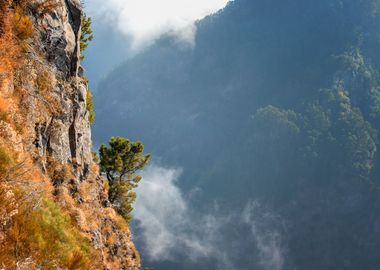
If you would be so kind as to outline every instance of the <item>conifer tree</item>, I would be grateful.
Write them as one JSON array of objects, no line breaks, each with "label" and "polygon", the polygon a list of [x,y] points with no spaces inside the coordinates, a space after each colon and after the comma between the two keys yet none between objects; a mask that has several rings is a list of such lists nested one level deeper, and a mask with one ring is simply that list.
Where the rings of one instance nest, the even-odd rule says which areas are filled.
[{"label": "conifer tree", "polygon": [[86,17],[88,16],[85,14],[84,14],[81,21],[81,31],[80,44],[81,60],[85,60],[84,59],[83,53],[88,46],[90,41],[92,41],[94,37],[93,34],[91,27],[92,22],[90,17]]},{"label": "conifer tree", "polygon": [[136,193],[131,190],[137,187],[142,177],[136,174],[137,171],[142,169],[150,160],[151,156],[144,154],[144,145],[140,142],[132,142],[125,138],[121,137],[112,137],[109,142],[109,147],[105,145],[101,145],[99,152],[100,156],[100,169],[106,176],[109,183],[109,199],[117,211],[129,222],[131,221],[132,204],[136,198]]}]

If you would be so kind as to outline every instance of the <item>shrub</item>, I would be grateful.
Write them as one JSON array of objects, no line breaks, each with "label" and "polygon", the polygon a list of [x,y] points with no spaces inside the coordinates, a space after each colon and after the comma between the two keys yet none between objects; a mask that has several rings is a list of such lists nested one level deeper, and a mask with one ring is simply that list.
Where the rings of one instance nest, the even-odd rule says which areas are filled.
[{"label": "shrub", "polygon": [[94,163],[98,164],[100,161],[98,153],[94,151],[92,151],[92,158]]},{"label": "shrub", "polygon": [[11,1],[9,0],[3,0],[1,1],[0,2],[0,35],[4,35],[7,29],[5,28],[9,28],[9,8],[11,4]]},{"label": "shrub", "polygon": [[83,53],[88,46],[90,41],[92,41],[94,37],[93,34],[91,27],[92,22],[90,17],[87,17],[86,14],[84,14],[81,21],[81,31],[80,44],[81,60],[85,60],[84,59]]},{"label": "shrub", "polygon": [[57,187],[58,186],[62,185],[64,183],[68,183],[71,178],[73,178],[73,174],[71,170],[69,165],[65,165],[58,163],[60,162],[55,162],[53,163],[49,162],[48,173],[52,181],[53,185]]},{"label": "shrub", "polygon": [[36,85],[39,91],[43,92],[47,92],[50,88],[52,83],[52,79],[51,76],[48,71],[41,71],[38,75],[36,79]]},{"label": "shrub", "polygon": [[0,7],[0,60],[1,58],[0,65],[0,83],[3,75],[13,70],[17,66],[19,65],[20,48],[17,45],[14,39],[14,31],[13,27],[14,21],[14,17],[13,13],[10,8],[11,4],[11,0],[2,0]]},{"label": "shrub", "polygon": [[13,158],[9,151],[5,148],[2,146],[0,146],[0,179],[4,178],[6,175],[10,167],[13,163]]},{"label": "shrub", "polygon": [[[90,269],[94,269],[90,266],[91,256],[91,251],[89,241],[81,235],[71,222],[69,216],[62,212],[59,206],[51,200],[44,198],[39,208],[35,210],[28,204],[19,207],[19,212],[14,218],[13,225],[6,244],[7,248],[7,257],[6,266],[13,266],[15,263],[23,258],[33,258],[39,269],[81,269],[85,270]],[[4,256],[5,249],[2,255]]]},{"label": "shrub", "polygon": [[0,111],[0,121],[7,122],[9,122],[9,115],[8,113],[4,111]]},{"label": "shrub", "polygon": [[14,17],[14,24],[13,22],[14,27],[15,35],[18,39],[23,40],[25,40],[29,38],[33,35],[33,25],[31,20],[28,16],[23,14],[23,11],[21,7],[17,6],[15,10]]},{"label": "shrub", "polygon": [[95,120],[95,114],[93,101],[93,97],[91,92],[90,89],[88,89],[86,95],[86,103],[87,109],[89,113],[89,117],[88,119],[91,125]]}]

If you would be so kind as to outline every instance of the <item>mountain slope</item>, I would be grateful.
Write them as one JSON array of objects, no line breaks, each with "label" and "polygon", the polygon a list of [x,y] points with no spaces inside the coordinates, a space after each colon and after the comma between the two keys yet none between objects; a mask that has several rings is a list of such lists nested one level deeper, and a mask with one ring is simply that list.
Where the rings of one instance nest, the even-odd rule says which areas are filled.
[{"label": "mountain slope", "polygon": [[[289,1],[235,0],[222,11],[199,22],[195,48],[191,49],[182,48],[169,37],[163,38],[155,45],[120,66],[100,84],[97,102],[98,119],[94,129],[97,140],[103,141],[111,130],[130,137],[142,139],[149,150],[165,165],[182,167],[184,171],[179,184],[183,192],[190,197],[193,190],[201,190],[201,194],[190,203],[197,212],[210,209],[216,200],[226,214],[237,211],[254,200],[278,218],[277,225],[278,239],[264,229],[262,240],[267,243],[268,252],[274,250],[269,247],[279,245],[284,261],[276,266],[280,269],[377,269],[379,262],[375,251],[380,245],[377,227],[379,220],[379,167],[378,142],[380,97],[379,72],[379,2],[370,0],[356,1]],[[259,253],[260,239],[248,240],[249,229],[247,225],[231,222],[224,231],[223,249],[232,256],[232,261],[240,269],[275,269],[261,262],[275,258],[273,254]],[[178,258],[176,265],[165,268],[185,267]],[[198,263],[196,269],[206,269],[209,265]]]},{"label": "mountain slope", "polygon": [[104,178],[99,177],[98,166],[93,160],[89,112],[86,97],[88,89],[86,80],[80,73],[80,51],[79,44],[83,11],[80,2],[75,0],[23,1],[5,0],[0,3],[0,168],[0,265],[6,269],[140,269],[139,255],[132,241],[131,234],[126,222],[110,207]]}]

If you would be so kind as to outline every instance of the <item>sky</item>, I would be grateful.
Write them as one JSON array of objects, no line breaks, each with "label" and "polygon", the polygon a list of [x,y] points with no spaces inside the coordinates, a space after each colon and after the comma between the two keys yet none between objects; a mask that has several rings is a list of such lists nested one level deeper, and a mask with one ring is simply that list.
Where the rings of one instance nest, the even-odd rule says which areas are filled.
[{"label": "sky", "polygon": [[168,34],[176,37],[180,40],[193,45],[196,29],[195,22],[225,7],[229,0],[128,0],[86,0],[86,11],[97,21],[112,26],[131,40],[131,45],[134,50],[138,50],[154,43],[154,41],[164,34]]}]

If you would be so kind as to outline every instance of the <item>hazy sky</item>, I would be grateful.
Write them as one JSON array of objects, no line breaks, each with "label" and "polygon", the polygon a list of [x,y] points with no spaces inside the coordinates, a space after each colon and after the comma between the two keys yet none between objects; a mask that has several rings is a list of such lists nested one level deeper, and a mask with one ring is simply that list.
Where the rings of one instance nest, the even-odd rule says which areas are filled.
[{"label": "hazy sky", "polygon": [[101,20],[106,23],[113,25],[118,30],[127,36],[132,39],[132,46],[136,49],[143,47],[152,43],[163,34],[171,34],[186,42],[192,43],[196,29],[194,22],[225,7],[229,0],[128,0],[87,0],[86,5],[87,10],[97,21]]}]

